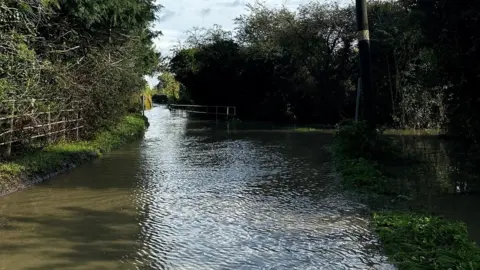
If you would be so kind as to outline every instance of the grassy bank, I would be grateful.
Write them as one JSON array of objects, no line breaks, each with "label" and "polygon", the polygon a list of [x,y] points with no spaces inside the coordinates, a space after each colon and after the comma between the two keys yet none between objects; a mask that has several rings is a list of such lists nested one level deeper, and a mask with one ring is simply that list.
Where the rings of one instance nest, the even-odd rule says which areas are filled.
[{"label": "grassy bank", "polygon": [[387,129],[383,131],[384,136],[385,135],[403,135],[403,136],[407,135],[413,136],[411,135],[418,136],[440,136],[445,134],[443,130],[437,129],[391,129]]},{"label": "grassy bank", "polygon": [[299,128],[294,128],[293,130],[297,132],[314,132],[321,133],[332,134],[334,131],[334,129],[321,128],[305,127],[301,127]]},{"label": "grassy bank", "polygon": [[[450,221],[425,213],[397,210],[383,210],[373,213],[373,224],[388,257],[400,269],[480,269],[480,250],[475,244],[468,240],[468,235],[466,227],[463,223]],[[385,198],[396,199],[405,195],[396,190],[394,180],[387,176],[383,168],[389,163],[401,162],[402,157],[400,151],[394,147],[392,143],[375,131],[368,130],[364,124],[346,123],[336,130],[333,148],[334,159],[337,172],[341,175],[342,186],[346,189],[370,198]]]},{"label": "grassy bank", "polygon": [[114,150],[123,144],[139,137],[143,134],[147,123],[143,117],[130,115],[125,117],[115,126],[107,130],[98,133],[93,140],[89,141],[73,142],[61,142],[47,147],[39,151],[24,154],[9,162],[0,164],[0,195],[4,195],[25,187],[49,177],[51,175],[65,170],[98,157],[107,152]]},{"label": "grassy bank", "polygon": [[[381,133],[384,135],[397,136],[395,135],[402,136],[445,136],[444,132],[439,129],[423,129],[419,130],[411,129],[386,129]],[[333,133],[335,130],[335,128],[331,126],[319,126],[313,125],[315,126],[311,126],[294,128],[295,131],[302,132],[318,132]]]}]

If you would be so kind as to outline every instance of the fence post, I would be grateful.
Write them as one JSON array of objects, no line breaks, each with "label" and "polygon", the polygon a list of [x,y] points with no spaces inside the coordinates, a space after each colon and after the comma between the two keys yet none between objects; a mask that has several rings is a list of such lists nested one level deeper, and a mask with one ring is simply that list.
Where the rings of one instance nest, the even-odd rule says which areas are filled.
[{"label": "fence post", "polygon": [[15,100],[12,101],[12,106],[10,118],[10,132],[8,138],[8,142],[6,151],[5,155],[8,156],[10,156],[11,155],[12,145],[14,131],[14,127],[15,109]]},{"label": "fence post", "polygon": [[78,107],[77,109],[76,116],[77,114],[76,121],[76,139],[78,142],[80,138],[79,137],[79,130],[80,124],[79,126],[80,118],[80,110]]},{"label": "fence post", "polygon": [[31,106],[32,108],[31,110],[32,118],[35,112],[35,101],[36,101],[33,97],[31,100]]},{"label": "fence post", "polygon": [[227,106],[227,121],[229,118],[229,111],[230,107]]},{"label": "fence post", "polygon": [[218,106],[215,106],[215,112],[216,120],[218,123]]},{"label": "fence post", "polygon": [[[36,118],[35,113],[35,104],[36,100],[37,99],[33,98],[31,100],[31,116],[30,114],[31,119],[35,119]],[[27,140],[28,140],[28,143],[31,143],[32,139],[32,134],[35,134],[36,131],[37,133],[38,127],[33,127],[32,132],[31,136],[30,134],[29,136]]]},{"label": "fence post", "polygon": [[49,103],[47,110],[48,109],[47,113],[48,121],[48,134],[47,138],[49,144],[50,143],[52,142],[51,125],[51,107]]},{"label": "fence post", "polygon": [[66,141],[66,118],[64,115],[62,118],[62,127],[63,131],[62,136],[63,141]]}]

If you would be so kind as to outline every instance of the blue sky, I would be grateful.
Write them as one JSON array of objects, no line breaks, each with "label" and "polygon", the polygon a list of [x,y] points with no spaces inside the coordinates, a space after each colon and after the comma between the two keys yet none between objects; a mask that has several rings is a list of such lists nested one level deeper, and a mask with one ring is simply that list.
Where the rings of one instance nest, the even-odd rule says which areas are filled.
[{"label": "blue sky", "polygon": [[[163,32],[163,36],[159,37],[155,42],[156,47],[162,54],[166,56],[171,54],[170,49],[181,41],[185,39],[185,32],[195,27],[203,27],[208,28],[216,24],[227,30],[233,30],[235,25],[233,20],[240,15],[247,13],[246,4],[254,4],[257,0],[162,0],[158,2],[164,7],[159,14],[159,20],[155,23],[154,28]],[[290,9],[295,10],[299,5],[308,3],[312,0],[263,0],[262,3],[269,7],[278,7],[285,6]],[[153,78],[147,78],[151,86],[155,85],[159,82]],[[340,2],[349,2],[354,0],[340,0]],[[322,2],[331,2],[327,1],[318,0]]]}]

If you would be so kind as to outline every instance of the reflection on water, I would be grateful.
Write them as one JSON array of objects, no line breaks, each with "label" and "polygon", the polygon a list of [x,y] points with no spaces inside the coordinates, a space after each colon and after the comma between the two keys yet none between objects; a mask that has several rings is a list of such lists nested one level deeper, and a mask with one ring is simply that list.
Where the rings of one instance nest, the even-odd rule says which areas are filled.
[{"label": "reflection on water", "polygon": [[415,166],[409,165],[396,168],[404,189],[406,189],[408,194],[412,194],[414,205],[421,205],[430,211],[454,220],[460,220],[466,223],[472,240],[480,244],[480,201],[480,155],[469,150],[465,145],[432,137],[397,136],[392,138],[403,147],[405,153],[412,154],[425,163]]},{"label": "reflection on water", "polygon": [[370,247],[377,241],[369,231],[364,206],[349,200],[337,192],[336,180],[331,170],[330,159],[324,148],[331,138],[325,134],[242,130],[220,123],[192,121],[182,116],[173,116],[161,106],[148,113],[151,125],[142,141],[38,186],[0,199],[0,269],[284,269],[390,269],[376,250]]},{"label": "reflection on water", "polygon": [[138,146],[133,145],[107,157],[34,187],[0,199],[0,269],[117,269],[118,264],[127,265],[137,244],[137,235],[141,232],[135,221],[137,217],[135,206],[132,202],[132,189],[140,163]]}]

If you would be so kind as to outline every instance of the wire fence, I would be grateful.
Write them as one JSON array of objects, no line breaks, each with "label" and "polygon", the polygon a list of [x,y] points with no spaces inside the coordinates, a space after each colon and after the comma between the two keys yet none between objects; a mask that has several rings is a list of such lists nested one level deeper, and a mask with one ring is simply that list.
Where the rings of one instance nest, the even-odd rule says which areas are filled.
[{"label": "wire fence", "polygon": [[48,144],[62,140],[80,140],[80,131],[84,126],[84,122],[82,116],[82,109],[79,102],[63,99],[43,100],[45,99],[23,99],[21,100],[6,100],[0,101],[0,154],[4,156],[11,156],[14,146],[26,146],[36,142],[43,144]]}]

